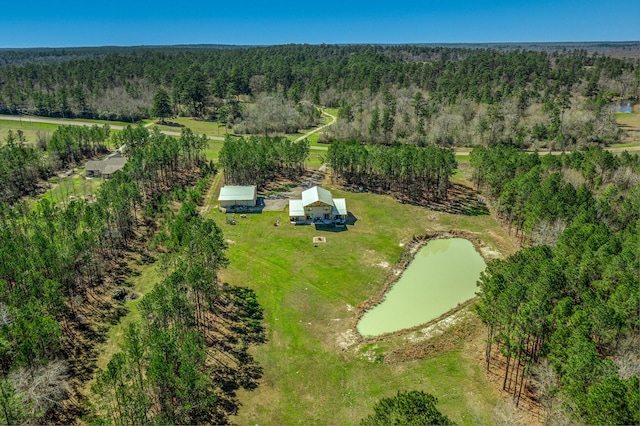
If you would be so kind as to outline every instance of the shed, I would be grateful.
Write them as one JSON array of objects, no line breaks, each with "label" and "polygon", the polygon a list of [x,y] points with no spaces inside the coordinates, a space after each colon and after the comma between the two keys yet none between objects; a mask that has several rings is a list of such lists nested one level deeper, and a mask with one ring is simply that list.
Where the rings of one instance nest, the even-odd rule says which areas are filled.
[{"label": "shed", "polygon": [[229,208],[235,206],[256,207],[257,191],[257,187],[254,185],[249,185],[247,186],[225,186],[221,188],[219,197],[218,198],[219,206],[222,208]]}]

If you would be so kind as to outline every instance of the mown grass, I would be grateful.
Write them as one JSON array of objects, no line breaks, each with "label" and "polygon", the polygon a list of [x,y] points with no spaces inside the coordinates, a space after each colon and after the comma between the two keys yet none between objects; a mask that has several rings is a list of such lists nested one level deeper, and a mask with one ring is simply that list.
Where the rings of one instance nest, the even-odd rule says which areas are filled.
[{"label": "mown grass", "polygon": [[164,125],[156,120],[152,121],[152,127],[156,126],[165,131],[181,132],[182,128],[190,128],[195,134],[204,134],[208,136],[215,136],[224,137],[226,133],[224,124],[212,121],[200,120],[189,117],[177,117],[175,118],[170,118],[165,121],[168,123],[174,123],[178,125]]},{"label": "mown grass", "polygon": [[[393,345],[381,351],[379,360],[370,361],[355,347],[343,348],[339,343],[352,329],[356,312],[354,307],[378,293],[390,270],[380,265],[396,263],[406,243],[414,236],[433,230],[462,229],[474,232],[493,249],[505,251],[512,250],[503,231],[490,216],[459,216],[433,212],[419,207],[398,204],[388,196],[345,192],[333,189],[334,197],[346,197],[349,210],[358,220],[344,232],[317,231],[313,226],[294,226],[287,223],[287,210],[248,215],[235,226],[225,224],[224,214],[213,210],[209,213],[222,228],[229,243],[230,267],[222,273],[224,280],[236,285],[245,285],[254,289],[265,312],[268,342],[255,350],[255,355],[264,369],[264,376],[257,390],[241,393],[242,408],[234,421],[240,424],[354,424],[371,412],[371,407],[379,398],[393,395],[398,390],[425,390],[439,397],[441,410],[457,422],[464,424],[489,423],[498,396],[482,372],[480,364],[461,347],[435,354],[421,360],[392,364],[380,362]],[[327,236],[327,243],[314,245],[311,238],[317,235]],[[272,225],[277,219],[282,223],[278,228]]]},{"label": "mown grass", "polygon": [[326,152],[318,151],[311,150],[311,151],[305,163],[308,169],[316,170],[320,168],[324,163],[324,157],[326,156]]},{"label": "mown grass", "polygon": [[23,118],[22,121],[2,120],[0,118],[0,145],[3,145],[10,130],[14,133],[14,137],[19,129],[23,131],[27,143],[35,144],[37,140],[37,133],[40,132],[52,134],[57,129],[58,125],[54,124],[30,122],[28,118]]},{"label": "mown grass", "polygon": [[209,140],[207,146],[204,151],[205,156],[207,160],[214,160],[214,162],[217,162],[219,157],[219,153],[223,145],[223,141],[213,140]]},{"label": "mown grass", "polygon": [[[311,226],[289,225],[287,210],[249,214],[234,226],[225,223],[225,215],[214,208],[206,213],[222,227],[229,247],[230,266],[220,275],[224,281],[254,289],[264,310],[268,342],[252,350],[265,372],[257,390],[240,392],[242,406],[233,421],[240,424],[354,424],[372,412],[372,407],[380,398],[392,396],[399,390],[423,390],[438,396],[440,410],[460,424],[491,423],[493,410],[499,399],[498,393],[486,378],[481,365],[482,351],[472,344],[461,343],[434,353],[423,359],[392,363],[384,362],[386,356],[407,342],[402,337],[382,342],[364,350],[356,345],[343,345],[352,335],[357,306],[378,293],[391,270],[386,266],[397,262],[404,248],[413,236],[436,230],[463,229],[473,233],[492,249],[505,253],[514,252],[515,246],[491,216],[464,216],[433,212],[420,207],[398,204],[389,196],[341,191],[326,182],[335,197],[345,197],[356,222],[343,232],[320,231]],[[126,327],[139,317],[138,300],[125,303],[132,309],[117,325],[111,328],[98,360],[98,366],[104,368],[112,355],[117,351]],[[133,291],[145,295],[160,280],[156,265],[139,266],[140,275],[130,280]],[[208,158],[216,159],[222,143],[211,141],[206,153]],[[309,168],[320,167],[323,152],[313,152],[307,163]],[[327,243],[313,245],[312,236],[325,235]],[[369,349],[376,353],[372,360],[367,355]],[[455,175],[454,180],[464,180],[463,175]],[[273,226],[279,219],[281,226]]]}]

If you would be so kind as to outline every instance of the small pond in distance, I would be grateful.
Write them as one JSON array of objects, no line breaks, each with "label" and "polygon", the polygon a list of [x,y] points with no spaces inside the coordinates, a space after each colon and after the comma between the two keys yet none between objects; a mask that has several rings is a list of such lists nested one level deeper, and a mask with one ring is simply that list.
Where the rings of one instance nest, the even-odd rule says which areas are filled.
[{"label": "small pond in distance", "polygon": [[471,242],[461,238],[431,240],[419,250],[400,278],[390,289],[382,302],[364,314],[357,325],[357,330],[362,336],[371,337],[420,325],[441,316],[458,305],[474,297],[477,290],[477,281],[486,264]]},{"label": "small pond in distance", "polygon": [[633,107],[635,103],[629,100],[625,100],[627,101],[620,101],[611,106],[614,113],[632,113],[633,111]]}]

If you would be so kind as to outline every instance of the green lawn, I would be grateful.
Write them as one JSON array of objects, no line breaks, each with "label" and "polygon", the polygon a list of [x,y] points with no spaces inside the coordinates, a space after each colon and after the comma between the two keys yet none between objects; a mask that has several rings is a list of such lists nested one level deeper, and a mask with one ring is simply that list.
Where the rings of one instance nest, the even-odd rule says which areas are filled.
[{"label": "green lawn", "polygon": [[[344,232],[317,231],[313,226],[295,226],[287,223],[287,211],[251,214],[234,226],[225,224],[224,215],[213,208],[209,213],[223,229],[229,244],[230,267],[223,273],[223,279],[233,284],[249,286],[255,290],[264,311],[269,341],[255,350],[255,355],[264,369],[264,376],[258,390],[241,393],[242,408],[234,421],[241,424],[354,424],[371,412],[371,407],[379,398],[394,395],[397,390],[425,390],[439,397],[441,410],[455,421],[464,424],[491,423],[491,413],[498,400],[497,392],[485,378],[481,364],[481,349],[463,341],[449,349],[421,360],[393,363],[370,361],[356,345],[346,347],[341,344],[352,336],[357,305],[378,293],[389,271],[384,265],[396,263],[403,249],[400,243],[407,243],[412,237],[432,230],[465,229],[475,233],[493,249],[508,253],[516,248],[506,243],[504,232],[490,216],[460,216],[437,213],[419,207],[397,204],[391,197],[333,190],[334,197],[346,197],[349,210],[358,220]],[[380,344],[377,350],[382,359],[392,350],[407,343],[401,339]],[[311,238],[317,235],[327,236],[327,243],[314,245]],[[272,225],[278,218],[282,222],[278,228]]]},{"label": "green lawn", "polygon": [[4,144],[9,131],[10,129],[15,135],[18,130],[22,130],[28,143],[35,143],[37,140],[37,132],[49,133],[50,136],[57,128],[59,126],[55,124],[37,123],[30,122],[28,118],[23,118],[23,121],[0,120],[0,144]]},{"label": "green lawn", "polygon": [[320,168],[324,162],[323,158],[326,156],[326,152],[312,150],[309,155],[305,163],[308,169],[316,170]]},{"label": "green lawn", "polygon": [[612,144],[608,146],[611,148],[630,148],[640,146],[640,141],[638,142],[632,142],[626,143]]},{"label": "green lawn", "polygon": [[178,125],[161,125],[158,120],[151,121],[153,126],[157,126],[164,131],[168,131],[181,132],[182,128],[190,128],[195,134],[205,134],[209,136],[217,136],[224,137],[226,132],[223,124],[216,122],[196,119],[188,117],[177,117],[165,120],[170,123],[175,123]]},{"label": "green lawn", "polygon": [[223,145],[223,141],[209,140],[207,148],[205,148],[204,152],[207,160],[214,160],[215,163],[217,163],[220,151]]}]

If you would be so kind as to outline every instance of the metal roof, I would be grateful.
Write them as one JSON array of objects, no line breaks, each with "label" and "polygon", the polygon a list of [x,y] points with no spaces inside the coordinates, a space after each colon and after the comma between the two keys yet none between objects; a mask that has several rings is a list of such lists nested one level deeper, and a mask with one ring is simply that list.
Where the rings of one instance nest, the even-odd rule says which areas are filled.
[{"label": "metal roof", "polygon": [[300,216],[305,216],[305,207],[319,201],[326,205],[332,206],[332,215],[342,215],[346,216],[348,214],[346,206],[346,199],[342,198],[334,199],[329,191],[320,187],[316,186],[302,192],[302,199],[289,199],[289,214],[291,217]]},{"label": "metal roof", "polygon": [[99,171],[102,173],[110,173],[105,171],[108,170],[112,173],[123,168],[127,161],[127,158],[121,157],[110,157],[100,161],[88,161],[85,166],[85,170],[90,171]]},{"label": "metal roof", "polygon": [[333,206],[333,199],[331,193],[327,190],[318,186],[315,186],[302,192],[302,202],[303,206],[307,206],[316,202],[319,201],[327,205]]},{"label": "metal roof", "polygon": [[102,161],[88,161],[85,166],[85,170],[90,171],[100,171],[102,170],[104,166]]},{"label": "metal roof", "polygon": [[225,186],[221,188],[219,198],[218,196],[218,201],[240,201],[255,200],[256,196],[256,185],[250,185],[248,186]]},{"label": "metal roof", "polygon": [[289,203],[289,216],[292,217],[304,217],[305,215],[304,207],[302,203],[302,200],[290,200]]},{"label": "metal roof", "polygon": [[346,199],[342,198],[337,199],[333,198],[334,206],[334,214],[345,215],[345,217],[348,213],[347,212],[346,203]]}]

